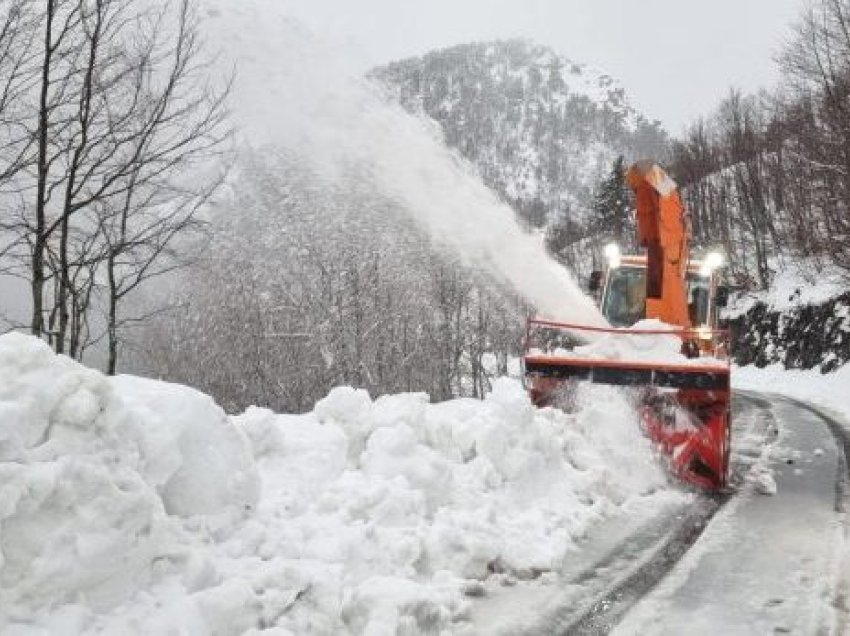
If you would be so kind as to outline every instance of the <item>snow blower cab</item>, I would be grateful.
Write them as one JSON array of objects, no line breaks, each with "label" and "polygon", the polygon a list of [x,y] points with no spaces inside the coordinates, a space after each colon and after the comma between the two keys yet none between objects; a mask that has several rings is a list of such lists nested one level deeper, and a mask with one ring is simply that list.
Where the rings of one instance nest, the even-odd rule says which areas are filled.
[{"label": "snow blower cab", "polygon": [[639,243],[645,248],[645,255],[623,255],[613,244],[604,250],[608,268],[591,276],[590,290],[597,295],[600,310],[610,327],[571,324],[535,318],[528,321],[523,369],[531,397],[537,406],[557,405],[560,399],[571,394],[574,383],[579,381],[633,387],[644,430],[666,458],[672,472],[683,481],[713,491],[725,486],[728,471],[730,432],[730,374],[727,333],[718,329],[718,309],[726,303],[726,290],[718,282],[723,257],[713,252],[698,260],[690,259],[688,223],[674,182],[656,165],[643,161],[631,167],[627,178],[636,196]]},{"label": "snow blower cab", "polygon": [[[647,318],[647,257],[642,255],[621,255],[618,246],[611,244],[605,250],[607,265],[606,270],[592,273],[588,288],[591,293],[598,296],[600,310],[612,327],[629,328]],[[728,288],[720,284],[719,273],[723,264],[723,256],[717,252],[710,252],[702,260],[689,260],[685,273],[685,289],[687,305],[688,327],[694,329],[699,337],[695,341],[700,352],[715,355],[719,353],[717,349],[723,344],[718,337],[719,310],[726,305],[728,298]]]}]

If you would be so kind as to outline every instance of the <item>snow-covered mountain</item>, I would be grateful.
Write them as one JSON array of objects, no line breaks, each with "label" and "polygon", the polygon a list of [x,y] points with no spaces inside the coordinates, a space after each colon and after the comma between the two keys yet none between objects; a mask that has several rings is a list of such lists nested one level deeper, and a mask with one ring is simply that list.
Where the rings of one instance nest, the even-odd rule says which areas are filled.
[{"label": "snow-covered mountain", "polygon": [[447,143],[476,165],[487,185],[499,192],[532,226],[543,226],[566,213],[575,218],[587,209],[592,190],[617,155],[663,157],[668,139],[658,122],[651,122],[631,105],[624,90],[614,78],[594,68],[574,62],[548,48],[522,39],[484,43],[465,44],[389,64],[371,72],[409,111],[425,113],[441,125]]}]

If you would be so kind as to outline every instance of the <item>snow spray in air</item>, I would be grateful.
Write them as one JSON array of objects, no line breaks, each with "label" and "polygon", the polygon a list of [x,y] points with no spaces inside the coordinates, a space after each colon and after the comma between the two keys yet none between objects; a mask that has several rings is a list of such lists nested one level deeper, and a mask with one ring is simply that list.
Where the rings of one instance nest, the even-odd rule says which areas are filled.
[{"label": "snow spray in air", "polygon": [[591,325],[607,324],[590,298],[582,292],[571,274],[548,255],[540,238],[526,233],[518,224],[512,209],[487,188],[466,162],[444,145],[432,121],[411,115],[400,106],[386,100],[375,87],[344,66],[342,58],[287,17],[277,0],[256,0],[251,3],[231,3],[224,0],[207,0],[210,39],[224,47],[223,58],[235,67],[234,116],[252,146],[282,145],[331,178],[336,167],[355,166],[370,176],[378,190],[395,201],[438,242],[451,248],[464,263],[491,273],[508,284],[547,317]]}]

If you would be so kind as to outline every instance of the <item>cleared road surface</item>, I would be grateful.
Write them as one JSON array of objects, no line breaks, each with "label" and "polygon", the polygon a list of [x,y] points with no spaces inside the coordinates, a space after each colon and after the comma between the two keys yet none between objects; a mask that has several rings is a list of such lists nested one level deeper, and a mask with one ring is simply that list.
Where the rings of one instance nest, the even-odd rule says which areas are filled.
[{"label": "cleared road surface", "polygon": [[847,619],[847,531],[846,520],[848,471],[846,457],[850,448],[850,437],[841,423],[802,403],[777,396],[737,393],[734,400],[733,477],[729,491],[721,496],[695,496],[689,504],[673,504],[661,513],[632,525],[614,524],[587,545],[582,562],[567,565],[557,581],[541,599],[540,589],[506,591],[482,607],[501,605],[503,611],[489,612],[490,620],[475,621],[479,633],[663,635],[668,634],[710,635],[841,634],[850,631]]}]

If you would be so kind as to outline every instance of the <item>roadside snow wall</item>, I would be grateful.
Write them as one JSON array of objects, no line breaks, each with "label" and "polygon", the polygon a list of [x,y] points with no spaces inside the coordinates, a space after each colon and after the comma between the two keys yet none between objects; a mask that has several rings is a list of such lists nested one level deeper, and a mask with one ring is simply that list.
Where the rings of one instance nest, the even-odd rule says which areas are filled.
[{"label": "roadside snow wall", "polygon": [[466,399],[431,405],[424,394],[391,395],[375,400],[355,388],[336,388],[308,414],[291,417],[256,408],[230,418],[208,397],[186,387],[130,377],[108,378],[53,353],[43,342],[23,335],[0,335],[0,632],[20,634],[242,634],[275,628],[275,634],[329,633],[384,634],[436,633],[463,624],[476,581],[493,576],[532,577],[558,568],[596,524],[618,512],[683,496],[671,490],[638,429],[629,403],[616,391],[591,389],[579,395],[576,413],[533,409],[517,381],[500,380],[485,401]]},{"label": "roadside snow wall", "polygon": [[820,303],[803,304],[778,308],[767,302],[757,302],[744,312],[725,320],[731,332],[733,357],[736,363],[743,366],[753,364],[760,368],[778,363],[788,369],[817,369],[825,373],[833,371],[850,361],[850,291]]}]

